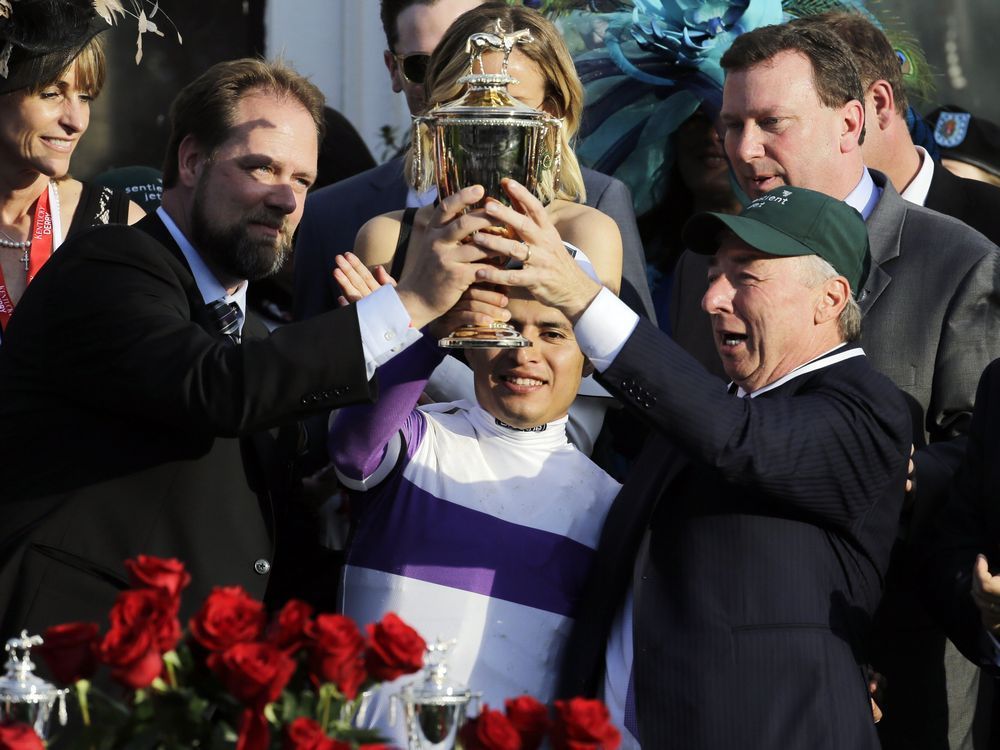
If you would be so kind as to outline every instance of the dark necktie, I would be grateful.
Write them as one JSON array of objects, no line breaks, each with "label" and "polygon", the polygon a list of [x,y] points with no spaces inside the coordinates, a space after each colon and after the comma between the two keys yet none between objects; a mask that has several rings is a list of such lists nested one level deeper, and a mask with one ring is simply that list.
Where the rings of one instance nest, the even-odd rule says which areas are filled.
[{"label": "dark necktie", "polygon": [[217,300],[208,304],[209,316],[216,327],[216,331],[223,335],[235,344],[240,344],[239,326],[240,318],[239,308],[235,302],[226,303],[222,300]]}]

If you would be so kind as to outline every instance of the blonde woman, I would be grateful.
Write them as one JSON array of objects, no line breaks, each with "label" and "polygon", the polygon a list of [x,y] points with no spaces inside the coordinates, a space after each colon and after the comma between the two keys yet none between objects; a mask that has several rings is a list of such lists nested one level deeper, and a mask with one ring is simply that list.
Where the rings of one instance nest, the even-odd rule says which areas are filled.
[{"label": "blonde woman", "polygon": [[[600,280],[617,293],[621,284],[622,242],[616,223],[602,212],[584,204],[586,197],[581,171],[571,145],[579,125],[584,93],[561,35],[546,17],[528,8],[487,3],[462,15],[451,25],[430,59],[426,82],[429,108],[457,99],[465,89],[458,81],[467,71],[469,57],[464,48],[471,34],[494,31],[498,20],[506,31],[528,29],[533,39],[530,43],[516,45],[510,55],[508,69],[515,82],[508,89],[512,96],[528,106],[542,110],[561,120],[562,160],[558,186],[552,194],[543,196],[550,219],[564,242],[582,250],[591,261]],[[424,206],[412,215],[398,211],[376,217],[362,227],[355,245],[355,252],[370,269],[380,265],[399,274],[406,269],[398,256],[405,253],[409,244],[422,242],[433,211],[432,206]],[[486,73],[499,73],[504,54],[488,50],[482,57]],[[412,185],[420,192],[427,186],[429,176],[407,173]]]},{"label": "blonde woman", "polygon": [[[90,4],[56,6],[27,0],[18,3],[0,26],[0,46],[9,53],[4,76],[0,76],[0,329],[6,328],[7,320],[31,279],[65,239],[93,225],[112,222],[133,223],[145,214],[122,193],[77,181],[68,176],[72,156],[89,125],[91,104],[103,87],[107,67],[98,32],[109,27]],[[47,36],[37,29],[48,29]]]}]

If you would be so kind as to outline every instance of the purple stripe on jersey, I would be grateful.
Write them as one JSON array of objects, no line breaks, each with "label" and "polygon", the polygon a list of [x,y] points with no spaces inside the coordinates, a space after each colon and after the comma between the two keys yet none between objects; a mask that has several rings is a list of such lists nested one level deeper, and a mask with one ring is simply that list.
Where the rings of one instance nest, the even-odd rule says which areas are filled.
[{"label": "purple stripe on jersey", "polygon": [[[566,616],[572,616],[594,557],[593,550],[574,540],[546,531],[523,526],[438,498],[400,477],[387,483],[379,498],[366,507],[349,553],[348,564],[412,578],[505,600]],[[477,491],[475,485],[462,488],[474,496]]]}]

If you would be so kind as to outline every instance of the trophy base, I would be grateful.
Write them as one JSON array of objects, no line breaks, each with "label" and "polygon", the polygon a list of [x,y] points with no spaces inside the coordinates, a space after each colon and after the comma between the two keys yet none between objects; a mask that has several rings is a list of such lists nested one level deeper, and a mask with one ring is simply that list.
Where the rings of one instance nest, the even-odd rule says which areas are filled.
[{"label": "trophy base", "polygon": [[531,342],[523,337],[511,326],[505,323],[498,322],[487,325],[475,326],[471,325],[458,328],[448,336],[439,340],[438,345],[443,348],[519,348],[531,346]]}]

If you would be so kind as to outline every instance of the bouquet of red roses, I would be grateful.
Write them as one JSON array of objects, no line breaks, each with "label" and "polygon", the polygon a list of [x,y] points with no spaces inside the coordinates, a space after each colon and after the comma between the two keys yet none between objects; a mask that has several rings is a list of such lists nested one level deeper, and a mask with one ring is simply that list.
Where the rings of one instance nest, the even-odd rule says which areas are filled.
[{"label": "bouquet of red roses", "polygon": [[617,750],[621,741],[620,734],[611,722],[606,706],[599,700],[576,698],[566,701],[555,701],[555,719],[550,718],[548,707],[530,696],[525,695],[505,701],[505,714],[484,705],[477,717],[465,723],[460,732],[459,738],[464,750],[536,750],[549,738],[552,750]]},{"label": "bouquet of red roses", "polygon": [[[141,556],[125,563],[134,587],[120,593],[109,615],[110,627],[102,636],[94,623],[70,623],[46,629],[41,654],[56,682],[76,687],[83,728],[68,738],[70,746],[89,750],[203,748],[233,748],[240,750],[346,750],[382,747],[375,732],[354,727],[352,719],[366,687],[421,669],[426,642],[393,613],[362,631],[349,617],[332,614],[314,615],[310,605],[292,600],[269,622],[263,605],[239,587],[216,587],[183,632],[178,617],[181,593],[191,578],[178,560]],[[125,689],[121,699],[93,686],[90,681],[100,667],[107,667],[112,681]],[[22,728],[4,727],[26,735]]]}]

